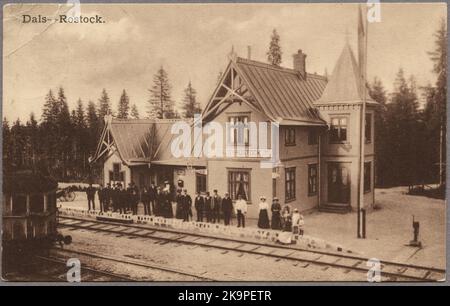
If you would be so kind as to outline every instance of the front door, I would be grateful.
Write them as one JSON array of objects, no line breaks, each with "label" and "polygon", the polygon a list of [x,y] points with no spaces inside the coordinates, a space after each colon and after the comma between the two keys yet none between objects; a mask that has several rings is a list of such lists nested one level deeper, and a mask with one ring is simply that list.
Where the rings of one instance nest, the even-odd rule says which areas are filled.
[{"label": "front door", "polygon": [[350,202],[350,163],[332,162],[328,164],[328,203],[349,204]]}]

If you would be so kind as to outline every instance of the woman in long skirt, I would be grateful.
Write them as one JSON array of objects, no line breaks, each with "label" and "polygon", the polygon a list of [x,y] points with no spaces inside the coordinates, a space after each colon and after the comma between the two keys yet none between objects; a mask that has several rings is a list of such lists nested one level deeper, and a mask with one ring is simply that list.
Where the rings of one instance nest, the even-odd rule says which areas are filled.
[{"label": "woman in long skirt", "polygon": [[271,205],[272,216],[271,221],[272,229],[277,230],[281,230],[281,213],[280,215],[281,210],[281,206],[277,197],[274,197],[273,200],[272,207]]},{"label": "woman in long skirt", "polygon": [[259,214],[258,227],[261,228],[266,229],[270,228],[268,213],[268,204],[266,201],[265,195],[260,198],[259,209]]}]

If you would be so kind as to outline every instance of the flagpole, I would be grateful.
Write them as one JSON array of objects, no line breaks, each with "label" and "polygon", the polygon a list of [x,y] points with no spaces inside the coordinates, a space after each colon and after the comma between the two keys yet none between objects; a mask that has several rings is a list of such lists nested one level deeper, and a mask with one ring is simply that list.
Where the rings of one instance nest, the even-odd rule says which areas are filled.
[{"label": "flagpole", "polygon": [[[359,171],[360,177],[359,188],[358,223],[358,227],[361,231],[358,231],[358,238],[365,238],[366,234],[366,224],[365,220],[364,191],[364,183],[365,145],[365,128],[366,106],[366,100],[367,90],[366,86],[367,72],[367,55],[368,33],[368,29],[367,10],[363,10],[364,14],[364,39],[363,52],[364,56],[362,58],[363,62],[359,64],[362,65],[362,78],[361,82],[362,90],[362,100],[360,124],[360,167]],[[361,219],[363,219],[362,225],[361,223]]]}]

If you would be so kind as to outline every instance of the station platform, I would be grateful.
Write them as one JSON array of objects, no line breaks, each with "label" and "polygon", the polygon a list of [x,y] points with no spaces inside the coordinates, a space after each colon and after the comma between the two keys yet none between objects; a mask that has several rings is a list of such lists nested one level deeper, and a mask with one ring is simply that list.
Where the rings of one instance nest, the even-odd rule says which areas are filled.
[{"label": "station platform", "polygon": [[156,229],[160,228],[165,230],[169,229],[195,234],[199,234],[213,238],[228,238],[244,242],[256,242],[266,244],[272,246],[283,245],[283,248],[287,248],[306,250],[314,250],[340,254],[344,253],[351,254],[356,253],[351,250],[345,248],[341,245],[331,243],[321,239],[307,235],[291,234],[291,244],[282,244],[277,240],[283,231],[276,230],[255,228],[254,226],[248,226],[244,228],[239,228],[235,225],[231,225],[225,226],[225,224],[190,221],[185,222],[179,219],[142,215],[123,214],[112,212],[101,212],[97,210],[89,210],[77,207],[63,207],[61,204],[58,208],[60,217],[71,217],[79,219],[112,222],[124,224],[131,224],[141,226],[144,228]]}]

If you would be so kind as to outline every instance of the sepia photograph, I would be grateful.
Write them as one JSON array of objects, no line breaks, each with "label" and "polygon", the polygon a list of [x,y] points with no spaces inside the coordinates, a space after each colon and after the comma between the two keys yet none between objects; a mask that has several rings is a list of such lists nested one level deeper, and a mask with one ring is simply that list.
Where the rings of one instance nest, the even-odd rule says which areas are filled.
[{"label": "sepia photograph", "polygon": [[[447,209],[446,205],[447,107],[447,3],[382,3],[377,0],[354,3],[100,3],[73,0],[50,3],[2,3],[3,24],[2,39],[2,203],[1,282],[5,284],[41,284],[226,283],[340,283],[345,284],[446,283]],[[237,291],[221,297],[226,300],[271,300],[271,291]],[[177,300],[210,302],[215,297],[182,289]]]}]

